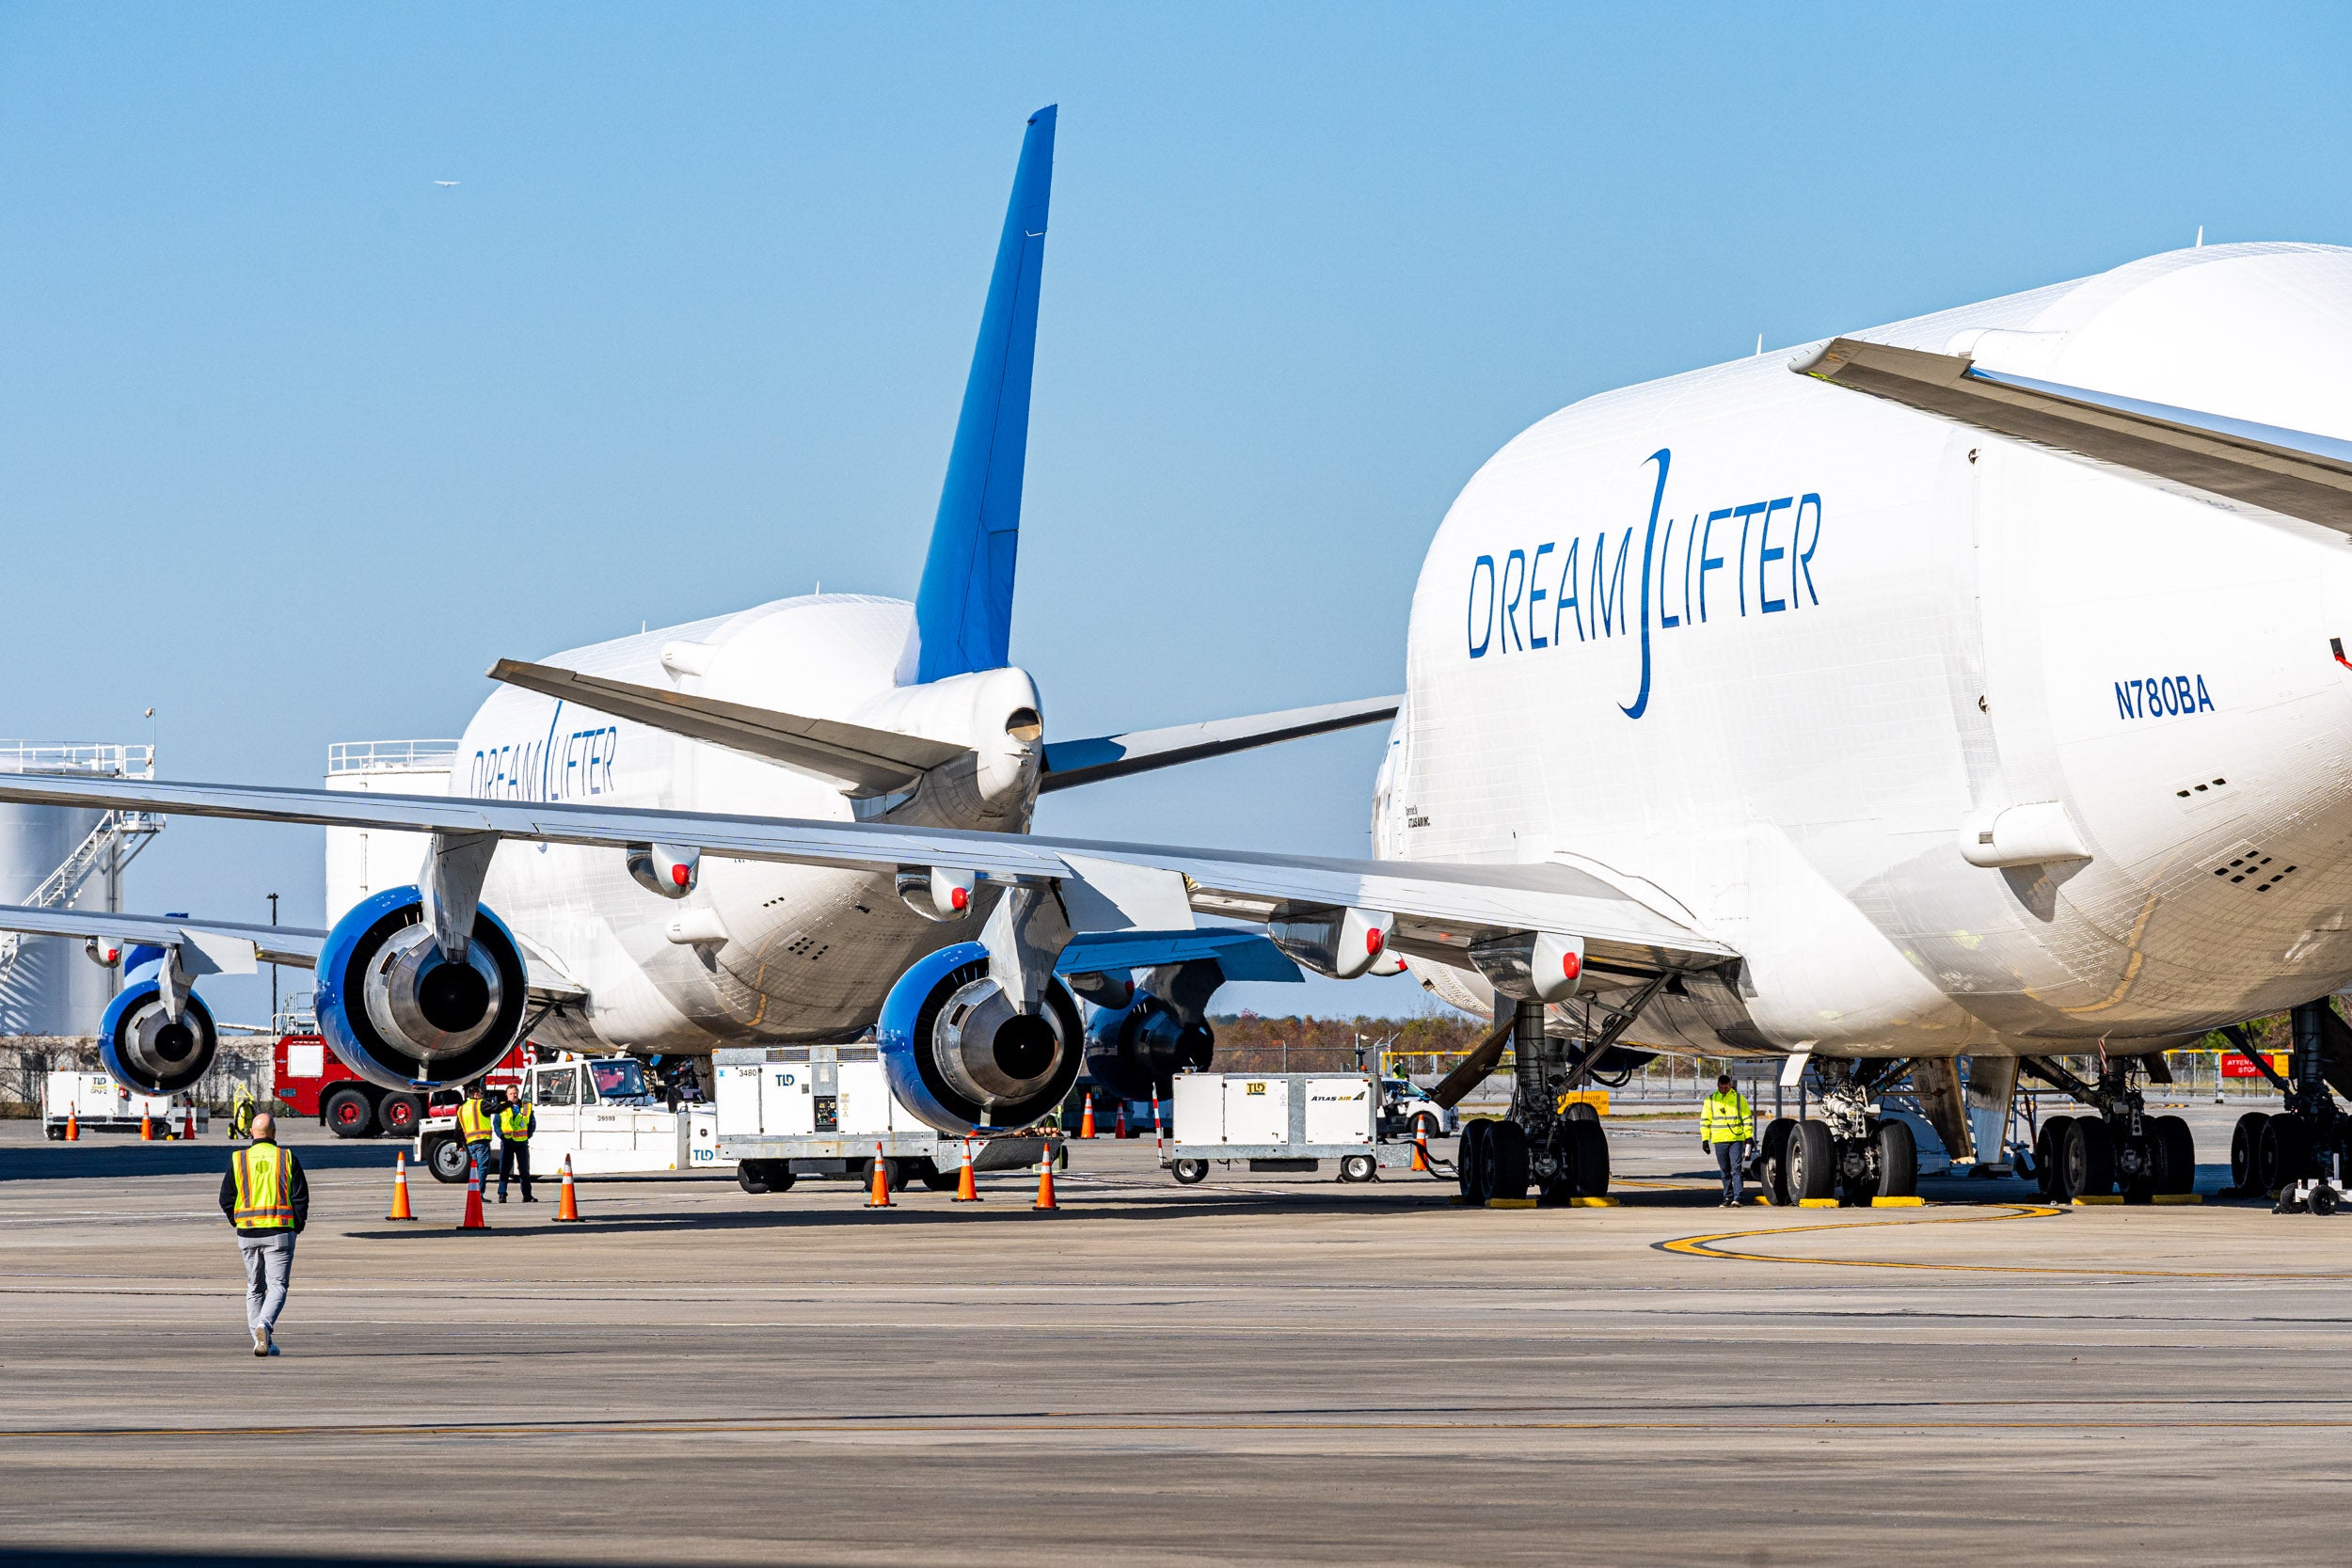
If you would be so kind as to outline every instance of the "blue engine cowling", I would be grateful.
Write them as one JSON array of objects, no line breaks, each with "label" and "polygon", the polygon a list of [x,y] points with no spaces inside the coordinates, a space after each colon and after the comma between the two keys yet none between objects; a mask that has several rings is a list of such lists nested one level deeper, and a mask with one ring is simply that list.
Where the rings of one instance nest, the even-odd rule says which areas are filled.
[{"label": "blue engine cowling", "polygon": [[425,920],[420,890],[413,885],[384,890],[357,904],[330,930],[318,962],[315,1010],[321,1033],[337,1057],[360,1077],[384,1088],[406,1090],[464,1084],[488,1071],[519,1042],[525,1021],[527,973],[518,946],[507,927],[486,908],[477,908],[466,962],[453,965],[440,956]]},{"label": "blue engine cowling", "polygon": [[1168,1096],[1176,1073],[1205,1069],[1214,1058],[1215,1035],[1205,1022],[1184,1022],[1168,1002],[1149,992],[1137,992],[1124,1007],[1097,1009],[1088,1031],[1086,1054],[1089,1075],[1107,1093],[1129,1101]]},{"label": "blue engine cowling", "polygon": [[134,969],[124,989],[116,995],[103,1014],[98,1036],[103,1067],[117,1082],[138,1093],[169,1095],[193,1086],[212,1064],[219,1043],[215,1024],[207,1006],[191,992],[177,1022],[167,1016],[158,981],[160,961],[152,958]]},{"label": "blue engine cowling", "polygon": [[891,1093],[928,1125],[940,1132],[958,1134],[988,1127],[1025,1127],[1055,1112],[1076,1083],[1082,1062],[1084,1032],[1077,1006],[1059,980],[1049,981],[1036,1013],[1020,1014],[990,974],[987,949],[977,942],[962,942],[933,952],[909,968],[885,998],[877,1027],[879,1053]]}]

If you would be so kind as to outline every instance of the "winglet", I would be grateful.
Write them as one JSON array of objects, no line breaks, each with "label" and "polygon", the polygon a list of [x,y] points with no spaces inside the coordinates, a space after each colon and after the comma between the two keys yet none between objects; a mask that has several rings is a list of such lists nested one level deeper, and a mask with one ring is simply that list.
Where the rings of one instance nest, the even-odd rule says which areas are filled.
[{"label": "winglet", "polygon": [[1056,111],[1050,104],[1029,119],[915,605],[914,682],[926,683],[957,674],[1004,667],[1007,663],[1044,236],[1047,225]]}]

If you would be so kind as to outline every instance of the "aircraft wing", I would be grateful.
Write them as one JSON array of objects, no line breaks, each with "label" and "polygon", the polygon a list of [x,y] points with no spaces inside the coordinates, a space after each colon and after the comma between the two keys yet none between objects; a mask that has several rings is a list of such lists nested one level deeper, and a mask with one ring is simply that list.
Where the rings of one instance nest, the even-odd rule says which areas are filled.
[{"label": "aircraft wing", "polygon": [[498,837],[616,847],[649,842],[695,847],[707,854],[799,863],[883,869],[931,866],[973,871],[998,882],[1074,885],[1141,929],[1168,929],[1201,912],[1255,923],[1311,919],[1351,907],[1394,915],[1391,944],[1406,953],[1460,963],[1472,942],[1535,931],[1581,938],[1589,971],[1630,981],[1666,972],[1709,968],[1736,959],[1737,952],[1640,903],[1597,878],[1562,865],[1358,861],[897,826],[542,802],[26,774],[0,776],[0,801],[167,812],[177,815]]},{"label": "aircraft wing", "polygon": [[1970,356],[1937,354],[1841,337],[1791,365],[1792,371],[2000,435],[2294,516],[2352,535],[2352,441],[2056,383],[1987,366]]},{"label": "aircraft wing", "polygon": [[217,960],[233,956],[232,962],[220,965],[225,973],[250,973],[256,962],[299,967],[313,966],[328,932],[307,928],[95,911],[0,905],[0,930],[30,934],[113,940],[127,944],[194,947]]}]

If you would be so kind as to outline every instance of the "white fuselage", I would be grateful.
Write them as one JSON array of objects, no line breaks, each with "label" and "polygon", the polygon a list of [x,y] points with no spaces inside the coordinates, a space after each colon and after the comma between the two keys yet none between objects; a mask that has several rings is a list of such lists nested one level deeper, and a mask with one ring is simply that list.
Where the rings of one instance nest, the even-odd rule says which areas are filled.
[{"label": "white fuselage", "polygon": [[[2185,1036],[2323,994],[2352,978],[2352,676],[2328,640],[2352,637],[2352,544],[2332,531],[2099,468],[1791,373],[1781,352],[1592,398],[1541,421],[1486,463],[1450,510],[1428,554],[1411,609],[1407,689],[1375,803],[1377,853],[1405,859],[1573,863],[1744,954],[1741,1019],[1667,996],[1633,1035],[1702,1053],[1815,1047],[1840,1055],[2026,1052]],[[2328,436],[2352,435],[2352,250],[2252,245],[2168,254],[2090,278],[1861,334],[1895,345],[1958,354],[1989,328],[2048,380]],[[2006,807],[2058,802],[2090,858],[1990,869],[1963,859],[1962,837]],[[1483,1007],[1491,994],[1468,973],[1416,965],[1451,999]]]},{"label": "white fuselage", "polygon": [[[484,901],[589,996],[573,1020],[611,1047],[697,1054],[723,1042],[850,1038],[869,1024],[891,983],[919,955],[977,935],[988,896],[961,922],[939,924],[916,914],[896,895],[891,876],[706,856],[694,893],[675,901],[633,882],[617,851],[516,840],[500,847],[485,886]],[[1007,733],[1007,714],[1039,704],[1028,675],[1009,668],[904,687],[913,607],[898,601],[840,594],[782,600],[737,614],[552,655],[547,662],[581,673],[808,717],[841,720],[974,747],[977,767],[935,769],[911,800],[866,802],[867,819],[998,831],[1025,831],[1037,788],[1039,746]],[[452,795],[850,821],[857,811],[838,782],[593,712],[515,688],[501,688],[468,724],[448,785]]]}]

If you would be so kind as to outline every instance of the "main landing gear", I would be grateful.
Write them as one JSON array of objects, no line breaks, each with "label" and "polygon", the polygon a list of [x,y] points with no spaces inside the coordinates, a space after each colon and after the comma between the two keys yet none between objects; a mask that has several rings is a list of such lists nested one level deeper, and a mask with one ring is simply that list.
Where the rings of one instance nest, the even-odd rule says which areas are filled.
[{"label": "main landing gear", "polygon": [[2345,1175],[2352,1165],[2352,1121],[2331,1095],[2330,1088],[2352,1091],[2352,1028],[2337,1016],[2326,998],[2295,1007],[2291,1013],[2293,1047],[2288,1076],[2281,1078],[2237,1027],[2221,1032],[2281,1090],[2284,1109],[2276,1114],[2250,1112],[2240,1117],[2233,1133],[2231,1162],[2233,1190],[2237,1196],[2272,1196],[2279,1212],[2332,1213],[2345,1196]]},{"label": "main landing gear", "polygon": [[1580,1053],[1573,1042],[1550,1037],[1544,1031],[1545,1003],[1532,999],[1517,1001],[1512,1041],[1516,1073],[1513,1103],[1505,1119],[1476,1118],[1464,1124],[1456,1154],[1457,1178],[1464,1203],[1479,1205],[1494,1199],[1525,1199],[1532,1185],[1543,1205],[1605,1196],[1611,1180],[1608,1140],[1597,1115],[1588,1103],[1560,1103],[1655,991],[1646,987]]},{"label": "main landing gear", "polygon": [[2120,1192],[2126,1201],[2145,1202],[2157,1196],[2186,1195],[2194,1190],[2196,1161],[2193,1137],[2185,1120],[2176,1116],[2148,1116],[2138,1080],[2142,1063],[2137,1058],[2104,1059],[2096,1084],[2081,1079],[2048,1057],[2026,1057],[2022,1069],[2092,1109],[2093,1115],[2046,1117],[2039,1126],[2033,1154],[2034,1173],[2042,1196],[2057,1202]]},{"label": "main landing gear", "polygon": [[1916,1195],[1917,1144],[1907,1122],[1870,1115],[1869,1090],[1900,1070],[1899,1060],[1863,1064],[1817,1058],[1815,1069],[1820,1087],[1820,1111],[1818,1119],[1776,1118],[1765,1125],[1756,1165],[1769,1199],[1775,1206],[1835,1198],[1866,1202],[1874,1197],[1908,1197]]}]

